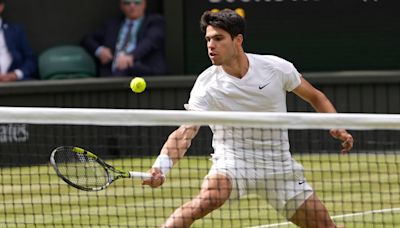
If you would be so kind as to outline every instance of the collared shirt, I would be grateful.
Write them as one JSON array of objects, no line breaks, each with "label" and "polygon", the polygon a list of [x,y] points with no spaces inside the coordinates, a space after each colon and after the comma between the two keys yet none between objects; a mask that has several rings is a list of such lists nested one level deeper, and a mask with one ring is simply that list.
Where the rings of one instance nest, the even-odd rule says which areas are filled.
[{"label": "collared shirt", "polygon": [[[116,53],[120,52],[129,53],[133,51],[135,49],[137,41],[137,34],[141,24],[143,20],[143,17],[140,18],[135,20],[126,19],[123,25],[120,30],[118,38],[118,41],[116,45]],[[127,36],[129,36],[129,40],[124,50],[123,48],[124,42]],[[129,29],[129,24],[133,22],[133,27],[130,32],[130,34],[127,34]]]},{"label": "collared shirt", "polygon": [[[3,21],[1,17],[0,19],[0,74],[4,74],[8,72],[8,70],[12,62],[12,57],[8,49],[5,39],[3,24]],[[16,74],[18,79],[21,80],[23,77],[23,72],[19,69],[18,69],[14,71]]]},{"label": "collared shirt", "polygon": [[[130,53],[136,48],[137,40],[137,34],[144,17],[142,17],[136,20],[134,20],[126,19],[123,25],[120,30],[117,43],[116,45],[116,49],[113,62],[112,65],[112,71],[114,72],[116,68],[116,62],[118,58],[119,55]],[[126,47],[122,47],[124,44],[125,40],[128,35],[129,39],[127,44]],[[129,30],[129,24],[133,22],[133,26],[130,32],[130,34],[127,34]]]},{"label": "collared shirt", "polygon": [[3,28],[3,22],[1,18],[0,19],[0,73],[2,74],[7,73],[9,67],[10,67],[12,60],[11,54],[9,52],[5,39]]}]

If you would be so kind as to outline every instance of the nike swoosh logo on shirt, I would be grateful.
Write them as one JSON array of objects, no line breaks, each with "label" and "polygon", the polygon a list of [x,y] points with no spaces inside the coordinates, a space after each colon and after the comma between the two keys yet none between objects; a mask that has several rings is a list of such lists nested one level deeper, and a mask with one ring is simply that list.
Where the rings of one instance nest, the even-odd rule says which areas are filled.
[{"label": "nike swoosh logo on shirt", "polygon": [[265,87],[271,83],[269,82],[265,84],[260,86],[259,87],[260,90],[264,88]]}]

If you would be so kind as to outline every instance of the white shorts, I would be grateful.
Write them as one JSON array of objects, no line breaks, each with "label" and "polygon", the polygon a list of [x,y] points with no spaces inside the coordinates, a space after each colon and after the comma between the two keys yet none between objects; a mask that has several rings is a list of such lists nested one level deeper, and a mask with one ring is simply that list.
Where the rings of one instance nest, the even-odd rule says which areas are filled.
[{"label": "white shorts", "polygon": [[306,181],[304,175],[304,168],[294,160],[289,161],[289,165],[284,172],[280,170],[278,173],[276,169],[274,169],[257,166],[252,163],[241,160],[234,159],[230,160],[225,158],[212,157],[213,164],[206,178],[211,175],[216,174],[221,174],[226,176],[231,180],[232,188],[230,199],[240,198],[242,196],[247,194],[254,193],[260,197],[267,200],[276,210],[284,216],[289,219],[293,216],[298,207],[302,205],[305,200],[313,194],[313,189]]}]

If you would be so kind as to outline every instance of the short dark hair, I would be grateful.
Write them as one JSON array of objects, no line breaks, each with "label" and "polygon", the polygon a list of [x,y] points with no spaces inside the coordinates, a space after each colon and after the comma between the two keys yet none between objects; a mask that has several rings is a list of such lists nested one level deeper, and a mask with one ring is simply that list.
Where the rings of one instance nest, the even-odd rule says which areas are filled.
[{"label": "short dark hair", "polygon": [[233,38],[240,34],[244,35],[245,29],[245,22],[244,18],[234,11],[230,9],[226,9],[216,12],[209,11],[205,11],[201,17],[200,24],[200,28],[203,33],[207,32],[206,31],[206,27],[210,25],[224,30],[230,34],[232,38]]}]

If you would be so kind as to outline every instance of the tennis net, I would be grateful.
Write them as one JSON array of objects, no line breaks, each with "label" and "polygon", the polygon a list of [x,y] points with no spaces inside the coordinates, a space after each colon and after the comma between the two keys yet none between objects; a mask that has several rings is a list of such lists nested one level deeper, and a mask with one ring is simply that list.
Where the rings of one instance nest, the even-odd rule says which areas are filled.
[{"label": "tennis net", "polygon": [[[282,136],[279,143],[286,144],[285,133],[287,129],[292,157],[304,167],[305,178],[328,209],[331,216],[337,224],[343,224],[347,227],[400,227],[400,115],[378,114],[351,114],[212,112],[148,110],[96,109],[29,108],[1,107],[0,113],[0,227],[160,227],[175,209],[198,194],[200,187],[212,164],[209,154],[216,153],[212,146],[212,132],[208,126],[226,126],[222,133],[214,135],[226,144],[234,145],[235,152],[260,152],[255,162],[244,155],[241,160],[248,159],[255,163],[272,151],[277,156],[269,156],[263,164],[268,164],[270,158],[281,159],[280,151],[275,151],[275,140],[266,147],[257,145],[260,139],[268,141],[272,135]],[[142,186],[140,180],[120,179],[102,191],[83,191],[69,186],[58,177],[48,160],[53,149],[62,145],[81,147],[94,153],[110,164],[121,169],[146,172],[152,165],[169,134],[182,124],[193,124],[202,126],[186,155],[168,174],[166,181],[159,189]],[[194,223],[192,227],[295,227],[273,206],[275,199],[259,197],[264,188],[255,193],[250,191],[238,199],[233,197],[220,208]],[[353,135],[355,142],[353,150],[347,155],[340,154],[340,142],[331,138],[327,130],[332,128],[345,128]],[[282,191],[277,187],[276,192]]]}]

